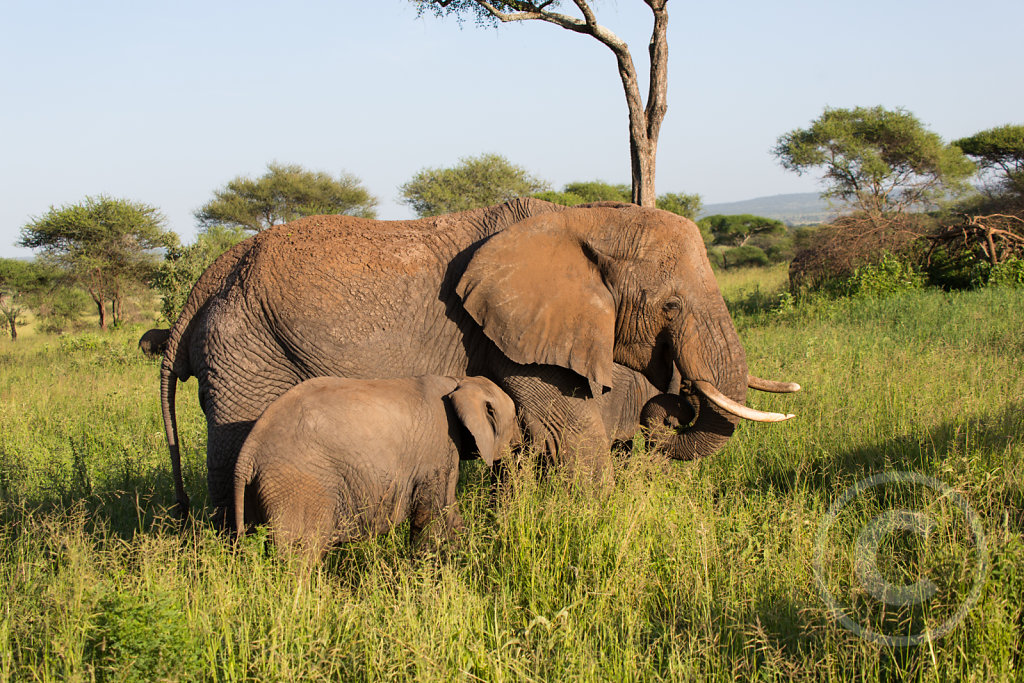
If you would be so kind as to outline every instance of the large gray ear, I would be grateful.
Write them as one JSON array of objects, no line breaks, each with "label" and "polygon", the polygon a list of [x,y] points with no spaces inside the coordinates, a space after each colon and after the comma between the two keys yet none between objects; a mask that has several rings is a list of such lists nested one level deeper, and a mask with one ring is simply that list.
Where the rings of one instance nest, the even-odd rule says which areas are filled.
[{"label": "large gray ear", "polygon": [[491,381],[481,377],[469,377],[459,381],[458,386],[449,396],[458,417],[474,439],[478,454],[491,467],[517,433],[515,407],[512,399]]},{"label": "large gray ear", "polygon": [[600,256],[569,223],[580,212],[569,211],[539,215],[522,221],[494,235],[479,248],[470,261],[456,288],[467,311],[502,352],[514,362],[522,364],[550,364],[570,369],[597,384],[610,388],[612,382],[615,318],[614,298],[603,280],[598,261]]}]

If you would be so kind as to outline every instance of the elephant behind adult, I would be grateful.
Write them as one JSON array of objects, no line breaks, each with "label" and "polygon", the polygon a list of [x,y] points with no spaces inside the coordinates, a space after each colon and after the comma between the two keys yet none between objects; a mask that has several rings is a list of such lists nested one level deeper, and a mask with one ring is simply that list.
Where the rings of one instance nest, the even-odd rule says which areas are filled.
[{"label": "elephant behind adult", "polygon": [[154,328],[145,332],[140,338],[138,345],[141,352],[148,357],[153,358],[161,356],[165,353],[167,343],[170,333],[170,329],[160,328]]},{"label": "elephant behind adult", "polygon": [[195,375],[208,425],[207,465],[211,503],[222,511],[232,506],[231,474],[238,451],[254,421],[275,398],[307,378],[330,375],[365,379],[427,374],[488,376],[512,397],[527,435],[557,462],[578,468],[587,476],[601,476],[608,456],[608,432],[596,396],[613,386],[614,362],[642,373],[660,391],[668,390],[674,372],[680,378],[678,391],[698,406],[698,418],[668,445],[673,457],[688,458],[711,454],[725,443],[739,418],[773,420],[785,418],[744,407],[748,378],[745,355],[712,273],[698,229],[692,222],[667,212],[624,204],[566,208],[535,200],[518,200],[485,209],[415,221],[380,222],[343,216],[310,217],[270,229],[236,246],[205,273],[172,331],[161,372],[165,417],[180,507],[189,505],[180,482],[176,428],[173,423],[173,382]]}]

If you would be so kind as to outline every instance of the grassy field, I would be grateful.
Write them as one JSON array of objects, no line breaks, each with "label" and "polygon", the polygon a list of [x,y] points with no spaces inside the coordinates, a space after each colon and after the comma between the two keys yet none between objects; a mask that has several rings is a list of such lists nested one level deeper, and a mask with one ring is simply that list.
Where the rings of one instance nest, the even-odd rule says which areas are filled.
[{"label": "grassy field", "polygon": [[[159,414],[158,362],[143,359],[134,347],[141,329],[55,338],[38,335],[0,343],[0,678],[10,680],[666,680],[1022,680],[1024,669],[1024,291],[914,292],[895,297],[779,306],[784,270],[729,273],[721,278],[752,368],[760,376],[799,381],[805,390],[793,396],[752,395],[758,408],[795,412],[798,418],[779,425],[742,425],[723,453],[697,463],[665,462],[640,447],[617,461],[617,486],[599,497],[523,467],[494,502],[481,464],[464,466],[459,497],[469,532],[441,557],[413,555],[400,532],[336,550],[321,569],[307,576],[250,536],[237,551],[200,520],[181,532],[165,513],[174,498]],[[192,380],[177,393],[188,490],[203,505],[205,429]],[[899,480],[899,471],[931,478]],[[865,478],[889,473],[876,487]]]}]

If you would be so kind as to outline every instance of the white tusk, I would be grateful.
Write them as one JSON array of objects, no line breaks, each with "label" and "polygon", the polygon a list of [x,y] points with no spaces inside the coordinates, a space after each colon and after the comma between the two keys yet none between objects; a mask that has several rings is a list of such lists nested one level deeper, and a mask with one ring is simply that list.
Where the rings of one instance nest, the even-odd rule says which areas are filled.
[{"label": "white tusk", "polygon": [[793,382],[781,382],[764,379],[748,374],[748,387],[756,390],[777,393],[791,393],[800,391],[802,387],[798,384]]},{"label": "white tusk", "polygon": [[699,390],[710,400],[724,410],[740,418],[761,422],[780,422],[794,417],[796,415],[790,414],[772,413],[760,411],[743,405],[729,398],[723,394],[711,383],[703,380],[698,380],[693,382]]}]

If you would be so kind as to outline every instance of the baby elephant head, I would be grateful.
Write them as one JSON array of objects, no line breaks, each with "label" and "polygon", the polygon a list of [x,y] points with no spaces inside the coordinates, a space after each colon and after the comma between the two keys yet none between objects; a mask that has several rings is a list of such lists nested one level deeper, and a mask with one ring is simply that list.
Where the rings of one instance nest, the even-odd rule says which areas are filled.
[{"label": "baby elephant head", "polygon": [[458,417],[475,442],[476,451],[489,467],[493,465],[496,458],[519,436],[514,403],[510,397],[490,380],[482,377],[467,377],[459,380],[456,389],[450,393],[448,397]]}]

